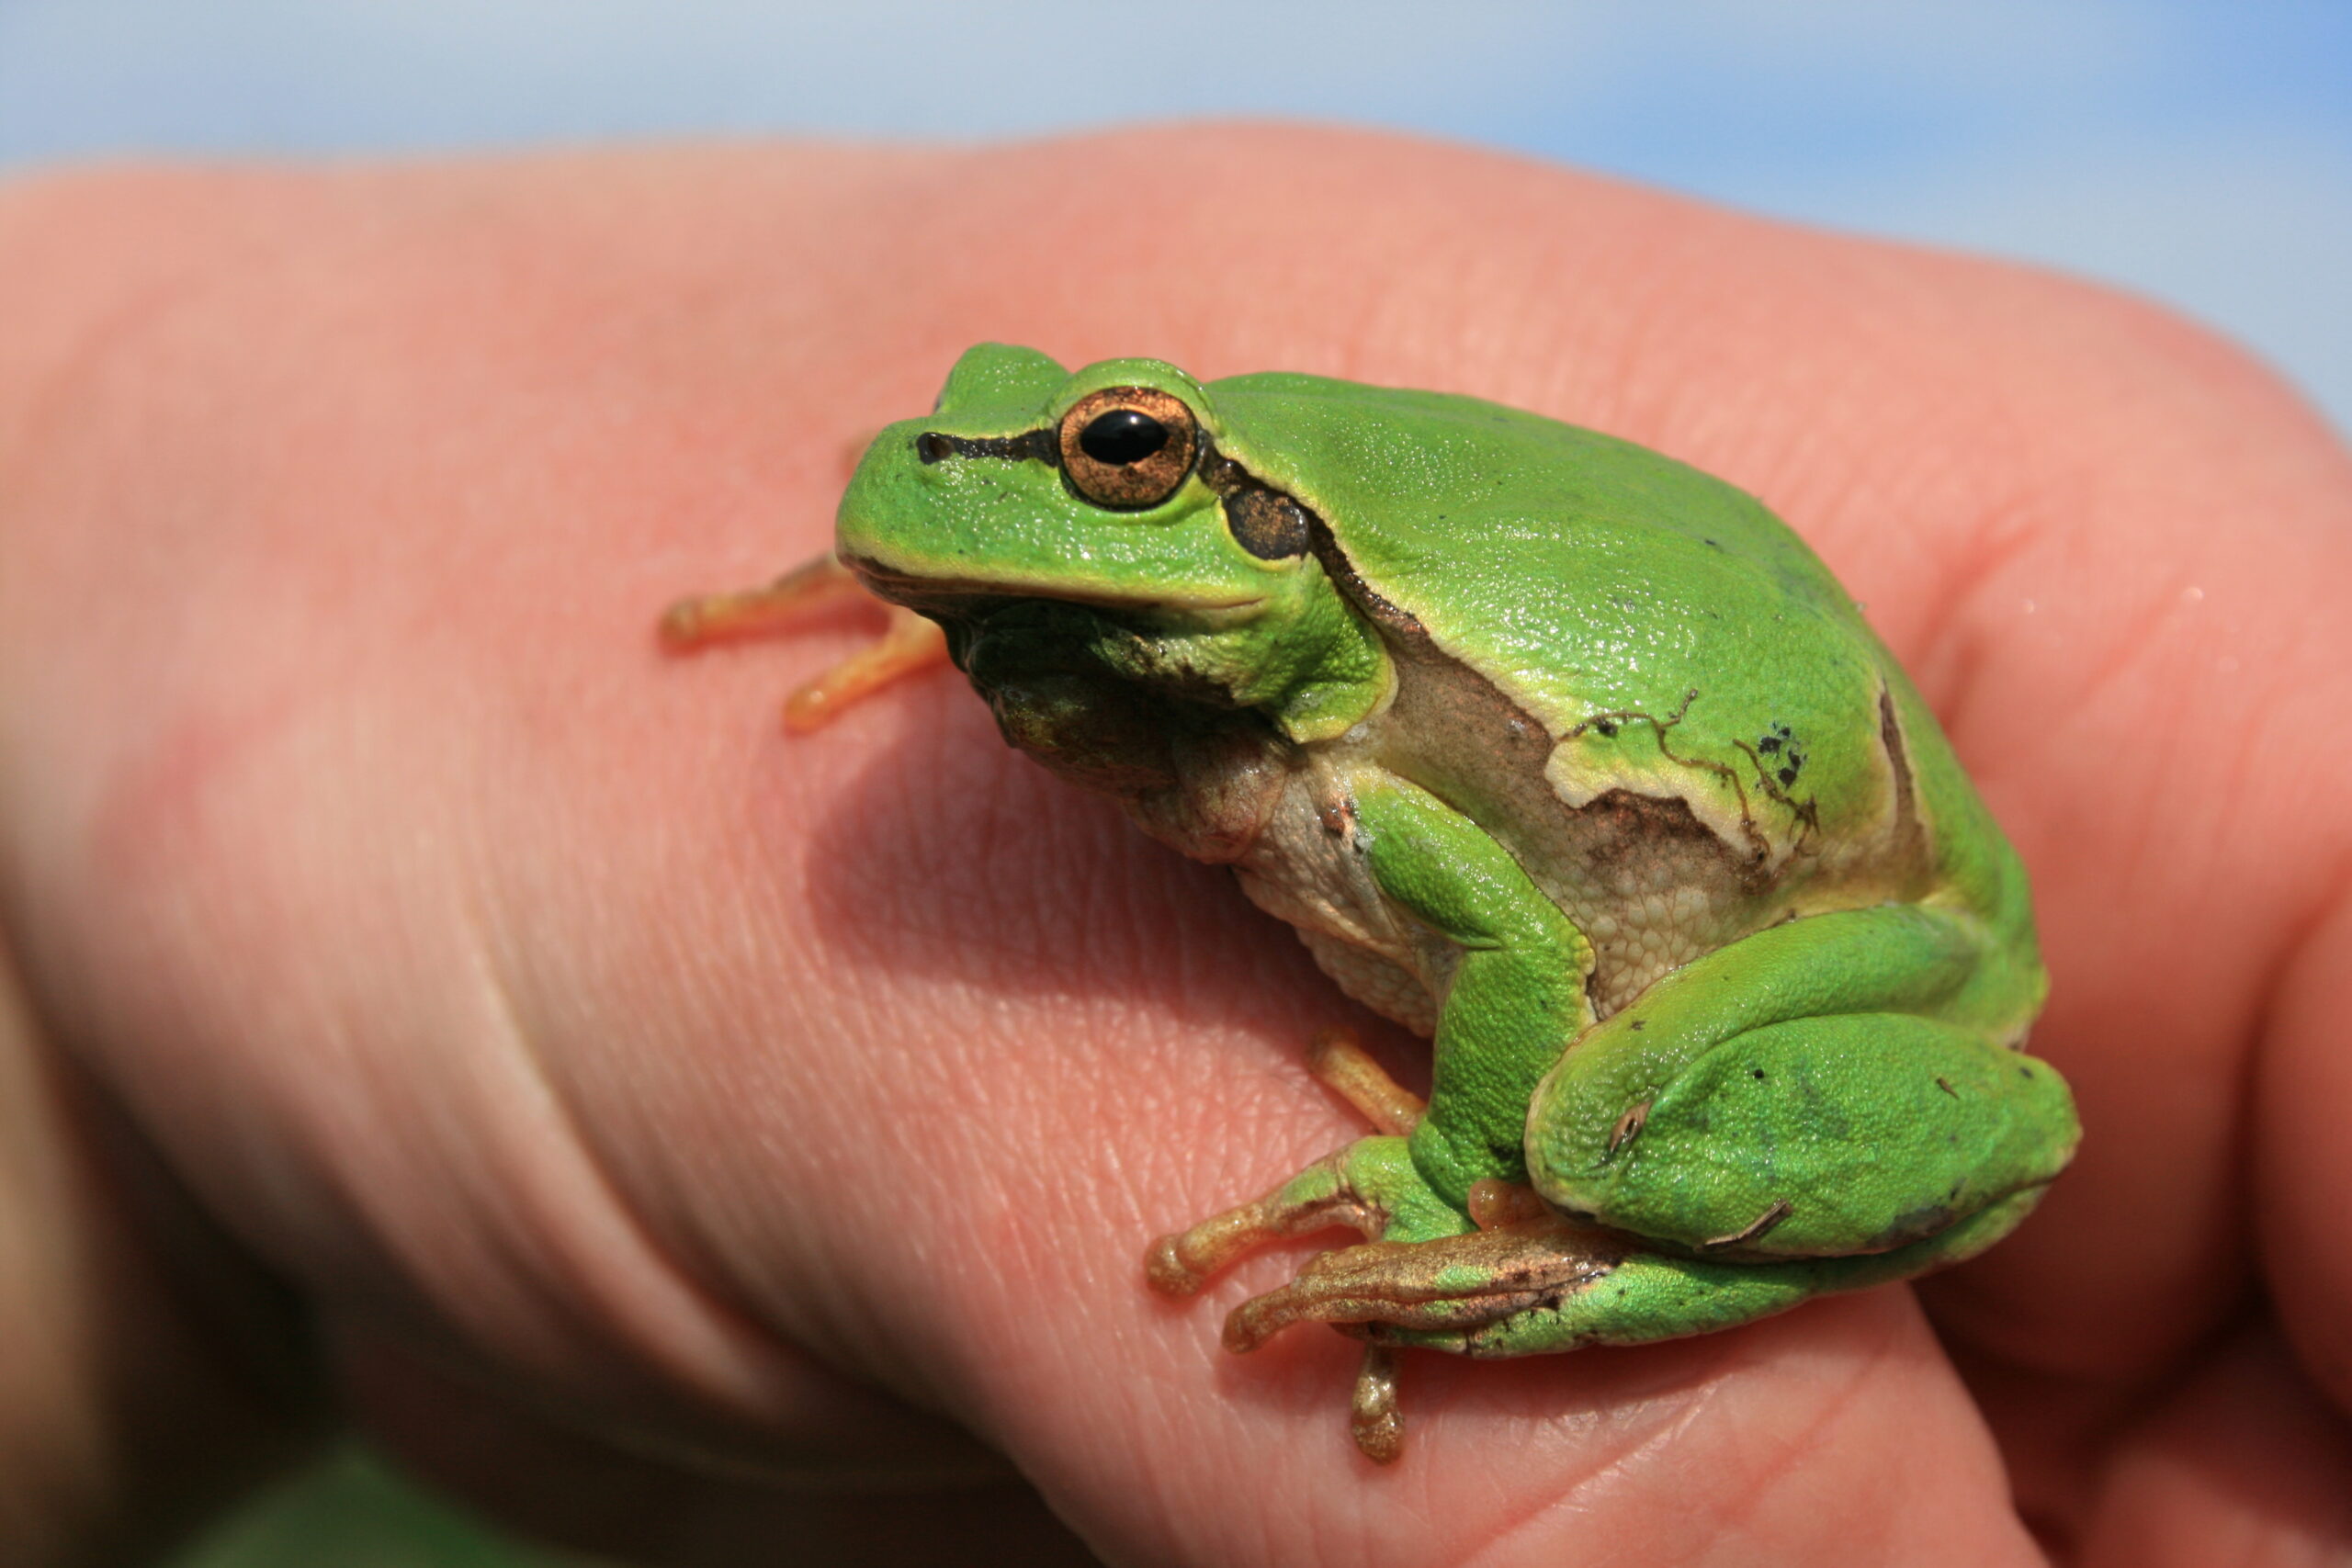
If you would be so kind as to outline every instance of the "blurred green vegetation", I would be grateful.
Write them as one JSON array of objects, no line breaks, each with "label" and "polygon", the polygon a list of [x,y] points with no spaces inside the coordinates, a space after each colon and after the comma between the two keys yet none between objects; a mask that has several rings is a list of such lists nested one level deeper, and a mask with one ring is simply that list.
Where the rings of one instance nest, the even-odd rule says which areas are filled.
[{"label": "blurred green vegetation", "polygon": [[360,1444],[352,1443],[259,1496],[216,1527],[196,1546],[172,1561],[169,1568],[591,1568],[591,1560],[518,1542],[404,1479]]}]

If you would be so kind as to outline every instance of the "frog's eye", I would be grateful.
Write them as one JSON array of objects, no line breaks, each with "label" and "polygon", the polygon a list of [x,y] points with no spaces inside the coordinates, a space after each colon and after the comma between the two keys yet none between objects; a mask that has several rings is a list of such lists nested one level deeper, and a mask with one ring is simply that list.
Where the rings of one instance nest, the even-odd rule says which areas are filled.
[{"label": "frog's eye", "polygon": [[1106,508],[1135,509],[1159,504],[1175,492],[1192,469],[1199,446],[1197,424],[1192,411],[1181,399],[1154,388],[1122,387],[1099,389],[1080,400],[1063,416],[1057,434],[1062,467],[1073,488],[1085,499]]}]

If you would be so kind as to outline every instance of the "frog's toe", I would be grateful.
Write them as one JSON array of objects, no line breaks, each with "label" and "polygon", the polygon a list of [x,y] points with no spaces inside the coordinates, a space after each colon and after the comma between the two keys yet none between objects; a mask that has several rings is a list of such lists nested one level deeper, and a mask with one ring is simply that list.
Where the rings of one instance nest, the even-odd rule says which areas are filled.
[{"label": "frog's toe", "polygon": [[[1191,1296],[1236,1259],[1268,1242],[1343,1225],[1367,1235],[1378,1235],[1385,1218],[1351,1179],[1350,1168],[1359,1151],[1352,1145],[1318,1160],[1272,1191],[1199,1222],[1185,1230],[1156,1238],[1146,1254],[1148,1282],[1162,1294],[1179,1298]],[[1363,1142],[1402,1143],[1395,1138]]]},{"label": "frog's toe", "polygon": [[[829,551],[757,589],[691,596],[670,604],[658,624],[661,642],[673,652],[686,652],[737,639],[769,634],[793,626],[816,606],[843,599],[870,599],[856,578]],[[886,604],[887,623],[882,636],[791,694],[786,707],[786,727],[798,732],[814,729],[885,685],[947,660],[944,636],[934,624],[906,608]]]},{"label": "frog's toe", "polygon": [[699,594],[678,600],[666,608],[658,626],[662,644],[675,651],[689,651],[727,640],[766,634],[792,625],[812,607],[842,598],[863,596],[857,581],[830,551],[755,589]]},{"label": "frog's toe", "polygon": [[885,605],[888,620],[882,636],[791,693],[785,706],[787,728],[803,732],[821,727],[841,712],[891,683],[948,661],[945,637],[937,624],[897,605]]}]

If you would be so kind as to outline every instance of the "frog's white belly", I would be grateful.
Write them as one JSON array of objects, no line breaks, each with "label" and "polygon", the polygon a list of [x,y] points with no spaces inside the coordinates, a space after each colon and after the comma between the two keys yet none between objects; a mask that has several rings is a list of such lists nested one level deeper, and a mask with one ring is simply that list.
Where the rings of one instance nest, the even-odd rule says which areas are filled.
[{"label": "frog's white belly", "polygon": [[1255,904],[1295,928],[1320,966],[1350,997],[1425,1036],[1434,1034],[1440,1002],[1457,955],[1453,948],[1396,908],[1374,886],[1342,794],[1331,791],[1329,782],[1294,777],[1246,858],[1235,865],[1238,882]]},{"label": "frog's white belly", "polygon": [[1883,826],[1876,832],[1826,835],[1793,852],[1760,861],[1749,837],[1730,838],[1680,795],[1654,794],[1671,779],[1585,780],[1570,800],[1551,777],[1558,739],[1489,685],[1426,650],[1406,650],[1390,700],[1374,716],[1339,739],[1296,746],[1265,736],[1188,748],[1173,810],[1130,803],[1146,829],[1196,857],[1232,864],[1250,898],[1296,929],[1322,968],[1355,999],[1421,1033],[1431,1033],[1459,954],[1453,944],[1384,897],[1372,878],[1351,806],[1360,793],[1398,780],[1437,797],[1494,839],[1589,942],[1593,957],[1585,989],[1594,1021],[1619,1011],[1661,976],[1783,919],[1913,895],[1923,866]]},{"label": "frog's white belly", "polygon": [[[1544,820],[1505,827],[1481,820],[1593,946],[1595,964],[1587,987],[1597,1018],[1613,1012],[1663,974],[1717,948],[1760,925],[1758,897],[1729,871],[1734,860],[1686,833],[1657,833],[1656,823],[1672,813],[1615,800],[1572,811],[1546,791],[1539,804]],[[1236,872],[1245,892],[1259,906],[1295,927],[1321,966],[1351,998],[1423,1034],[1431,1033],[1459,950],[1380,895],[1343,802],[1385,772],[1340,750],[1309,760],[1295,773]]]}]

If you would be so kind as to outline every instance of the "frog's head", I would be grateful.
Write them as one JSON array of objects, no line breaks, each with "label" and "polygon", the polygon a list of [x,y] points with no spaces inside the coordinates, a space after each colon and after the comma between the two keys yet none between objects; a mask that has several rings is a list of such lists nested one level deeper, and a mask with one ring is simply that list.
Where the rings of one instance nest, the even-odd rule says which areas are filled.
[{"label": "frog's head", "polygon": [[1257,480],[1230,451],[1211,395],[1184,371],[1155,359],[1106,360],[1072,374],[1035,350],[982,344],[961,357],[931,415],[888,426],[867,450],[840,505],[839,555],[880,597],[912,607],[944,626],[955,660],[994,703],[1009,731],[1100,724],[1106,684],[1150,694],[1153,701],[1259,710],[1297,740],[1335,735],[1368,713],[1386,693],[1391,671],[1381,644],[1325,575],[1320,523],[1298,502]]}]

